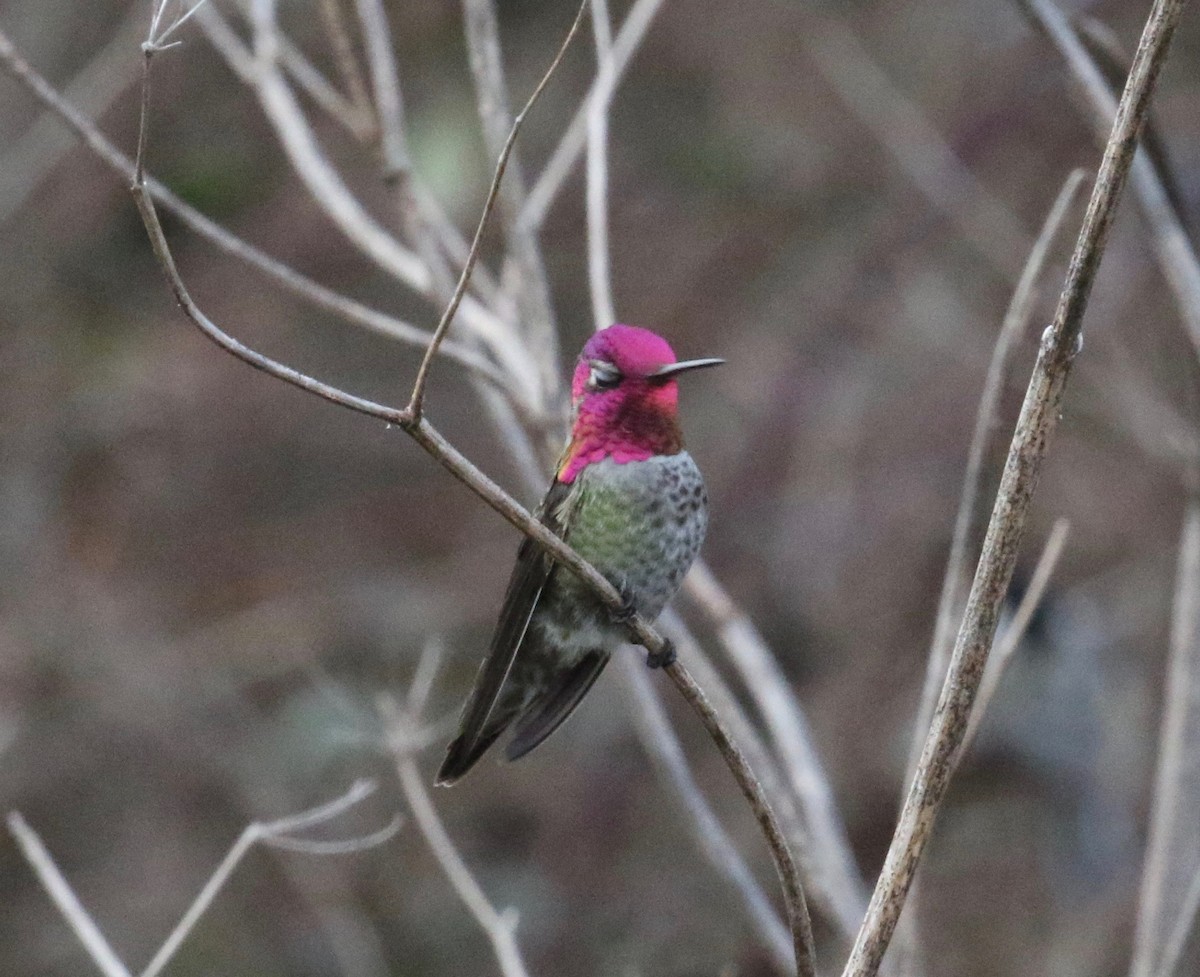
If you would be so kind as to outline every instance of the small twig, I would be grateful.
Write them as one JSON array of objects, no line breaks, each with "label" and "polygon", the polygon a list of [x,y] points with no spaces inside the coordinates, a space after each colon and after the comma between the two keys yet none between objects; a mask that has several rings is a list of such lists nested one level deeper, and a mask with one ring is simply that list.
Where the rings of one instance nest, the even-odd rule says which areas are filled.
[{"label": "small twig", "polygon": [[748,617],[739,610],[703,559],[697,561],[685,581],[684,590],[710,623],[728,657],[754,701],[779,756],[792,791],[800,805],[812,855],[829,910],[849,938],[853,937],[868,901],[829,781],[812,740],[803,709],[777,661]]},{"label": "small twig", "polygon": [[[524,175],[515,150],[507,178],[499,190],[496,205],[505,242],[505,258],[500,277],[514,308],[514,321],[522,340],[526,360],[533,369],[538,387],[536,402],[553,409],[559,405],[549,404],[550,392],[559,389],[559,339],[554,320],[549,283],[535,232],[519,224],[518,216],[525,199]],[[464,36],[485,149],[491,158],[498,158],[513,126],[499,33],[497,0],[462,0]],[[581,11],[587,0],[580,0]]]},{"label": "small twig", "polygon": [[498,158],[493,178],[470,249],[453,294],[440,319],[418,371],[406,411],[419,421],[422,414],[424,393],[432,361],[457,311],[479,253],[483,233],[497,198],[502,179],[517,136],[526,117],[550,81],[578,30],[587,7],[587,0],[583,0],[571,26],[548,69],[522,109],[515,118]]},{"label": "small twig", "polygon": [[1007,667],[1021,643],[1035,614],[1041,603],[1051,578],[1064,549],[1069,530],[1069,520],[1060,517],[1054,524],[1036,564],[1028,586],[1009,624],[999,637],[989,657],[959,754],[960,759],[966,753],[976,736]]},{"label": "small twig", "polygon": [[20,814],[14,810],[7,815],[8,829],[18,844],[25,858],[37,875],[43,888],[51,898],[93,961],[107,977],[132,977],[131,973],[112,948],[63,875],[39,837],[28,825]]},{"label": "small twig", "polygon": [[[305,301],[388,338],[425,349],[432,334],[328,289],[234,235],[189,205],[152,177],[146,176],[146,187],[156,201],[190,228],[226,253],[250,265]],[[134,161],[119,151],[92,122],[67,101],[21,57],[5,34],[0,31],[0,65],[65,125],[105,165],[128,183],[134,180],[136,173]],[[519,397],[510,377],[481,355],[447,339],[439,349],[442,355],[477,373],[511,397]]]},{"label": "small twig", "polygon": [[[292,837],[293,833],[326,823],[344,813],[372,794],[377,787],[373,780],[359,780],[340,798],[304,812],[271,822],[253,822],[244,829],[169,935],[138,977],[157,977],[172,959],[250,849],[257,843],[288,850],[321,855],[355,852],[379,845],[396,834],[402,822],[396,817],[384,828],[360,838],[335,841],[324,841]],[[17,811],[8,815],[8,827],[43,886],[92,959],[107,977],[132,977],[83,906],[39,838]]]},{"label": "small twig", "polygon": [[611,103],[616,88],[641,44],[655,15],[662,6],[663,0],[637,0],[629,12],[614,40],[612,48],[613,69],[611,78],[597,77],[552,155],[528,195],[518,221],[523,228],[532,229],[539,228],[567,178],[583,152],[587,139],[589,116],[598,102]]},{"label": "small twig", "polygon": [[1186,0],[1156,0],[1148,19],[1095,184],[1052,325],[1045,332],[1014,436],[961,628],[932,727],[863,924],[842,977],[872,977],[876,974],[895,928],[916,868],[945,795],[992,641],[999,608],[1011,578],[1041,464],[1057,422],[1070,369],[1081,340],[1082,319],[1134,153],[1137,136]]},{"label": "small twig", "polygon": [[[1196,814],[1181,798],[1181,781],[1186,761],[1186,734],[1189,712],[1200,678],[1196,648],[1200,622],[1200,505],[1194,498],[1189,507],[1181,533],[1157,759],[1150,828],[1143,868],[1130,973],[1130,977],[1169,977],[1175,966],[1156,965],[1156,956],[1167,949],[1160,943],[1172,928],[1168,919],[1173,912],[1186,909],[1166,905],[1168,875],[1180,853],[1174,851],[1176,816],[1182,813],[1194,820]],[[1186,911],[1181,916],[1191,924]]]}]

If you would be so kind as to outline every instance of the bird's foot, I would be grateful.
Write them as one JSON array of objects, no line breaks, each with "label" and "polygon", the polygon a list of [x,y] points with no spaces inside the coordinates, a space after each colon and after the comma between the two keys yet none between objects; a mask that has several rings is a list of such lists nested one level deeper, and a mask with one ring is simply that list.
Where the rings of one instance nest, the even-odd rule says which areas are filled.
[{"label": "bird's foot", "polygon": [[675,663],[677,657],[674,644],[669,640],[664,638],[663,643],[659,651],[655,652],[648,652],[646,661],[648,666],[652,669],[665,668]]},{"label": "bird's foot", "polygon": [[621,596],[621,605],[615,608],[611,607],[607,608],[610,619],[615,625],[625,625],[631,622],[636,616],[638,611],[634,601],[632,591],[626,586],[622,585],[618,588]]}]

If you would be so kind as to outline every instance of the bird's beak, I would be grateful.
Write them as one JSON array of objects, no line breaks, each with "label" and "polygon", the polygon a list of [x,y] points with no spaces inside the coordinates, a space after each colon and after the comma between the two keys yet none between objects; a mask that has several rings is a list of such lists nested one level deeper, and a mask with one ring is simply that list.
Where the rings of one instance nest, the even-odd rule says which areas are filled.
[{"label": "bird's beak", "polygon": [[704,358],[679,362],[665,365],[648,374],[648,378],[655,379],[670,378],[687,371],[715,366],[723,364],[725,360],[718,358]]}]

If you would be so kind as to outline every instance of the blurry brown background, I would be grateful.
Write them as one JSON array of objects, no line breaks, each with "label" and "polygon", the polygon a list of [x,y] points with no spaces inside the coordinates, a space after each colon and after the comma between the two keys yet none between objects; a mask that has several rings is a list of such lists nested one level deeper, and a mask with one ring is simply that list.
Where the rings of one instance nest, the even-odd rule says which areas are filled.
[{"label": "blurry brown background", "polygon": [[[252,372],[203,341],[174,310],[125,187],[81,149],[29,149],[38,111],[24,91],[0,75],[0,807],[26,815],[130,967],[140,969],[247,821],[279,817],[334,796],[360,775],[380,777],[380,795],[330,833],[366,832],[403,805],[371,711],[379,690],[403,690],[427,635],[443,635],[449,654],[430,711],[452,717],[467,689],[499,603],[517,536],[402,436]],[[667,1],[619,92],[611,133],[613,267],[619,318],[662,331],[683,356],[722,355],[729,364],[684,388],[685,429],[713,497],[708,560],[767,637],[805,704],[865,876],[873,880],[890,836],[974,412],[993,339],[1025,252],[1067,172],[1100,156],[1059,58],[1007,2],[825,3]],[[1085,344],[1035,506],[1024,573],[1056,516],[1070,518],[1071,535],[1049,599],[958,779],[928,855],[923,906],[932,975],[1119,974],[1127,965],[1145,832],[1186,462],[1197,407],[1195,362],[1132,198],[1126,200],[1087,317]],[[534,974],[772,974],[735,897],[698,853],[676,799],[655,777],[631,730],[620,680],[607,675],[562,734],[515,767],[488,762],[460,787],[434,796],[451,832],[495,903],[516,906]],[[170,975],[493,974],[491,952],[410,825],[381,849],[336,860],[254,851],[170,966]],[[195,29],[158,65],[152,170],[197,207],[322,282],[431,326],[437,310],[403,293],[332,231],[291,173],[256,106]],[[303,306],[170,222],[183,274],[205,311],[249,343],[362,395],[399,404],[417,355]],[[417,166],[463,229],[476,219],[487,176],[455,2],[389,3]],[[90,965],[7,836],[0,837],[0,972],[11,977],[91,973]],[[128,3],[0,0],[0,25],[46,76],[64,86],[125,28]],[[1156,111],[1190,219],[1200,204],[1200,26],[1193,16],[1179,32]],[[541,234],[566,351],[571,356],[589,332],[581,174],[577,172]],[[453,364],[438,365],[428,407],[444,430],[487,471],[532,502]],[[571,3],[500,0],[511,91],[529,91],[570,19]],[[521,137],[525,170],[535,174],[552,150],[594,71],[584,36]],[[762,843],[716,756],[667,694],[698,776],[765,885],[775,891]],[[143,3],[111,77],[125,78],[101,123],[132,152]],[[953,181],[926,155],[905,169],[892,150],[928,151],[921,130],[866,86],[870,68],[958,154]],[[391,219],[375,164],[317,116],[327,147],[371,207]],[[1148,3],[1081,4],[1133,49]],[[284,24],[325,65],[314,0],[282,4]],[[1048,320],[1066,248],[1060,243],[1038,318]],[[846,950],[819,927],[827,967]],[[1031,366],[1037,329],[1025,339],[1019,377]],[[1021,382],[1006,393],[1007,425],[1021,396]],[[442,741],[422,759],[431,777]]]}]

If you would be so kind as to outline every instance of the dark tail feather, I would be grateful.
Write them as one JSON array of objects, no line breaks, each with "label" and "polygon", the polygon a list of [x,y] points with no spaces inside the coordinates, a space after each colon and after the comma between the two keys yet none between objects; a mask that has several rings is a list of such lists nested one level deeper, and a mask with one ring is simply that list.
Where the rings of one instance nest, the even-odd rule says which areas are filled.
[{"label": "dark tail feather", "polygon": [[514,736],[506,749],[506,756],[510,761],[518,759],[537,747],[559,727],[571,714],[596,680],[610,657],[607,653],[597,651],[590,653],[574,666],[556,676],[553,684],[534,701],[517,722]]},{"label": "dark tail feather", "polygon": [[436,776],[435,786],[452,786],[468,772],[499,736],[507,724],[498,724],[479,736],[469,739],[463,734],[454,739],[448,747],[446,756]]}]

